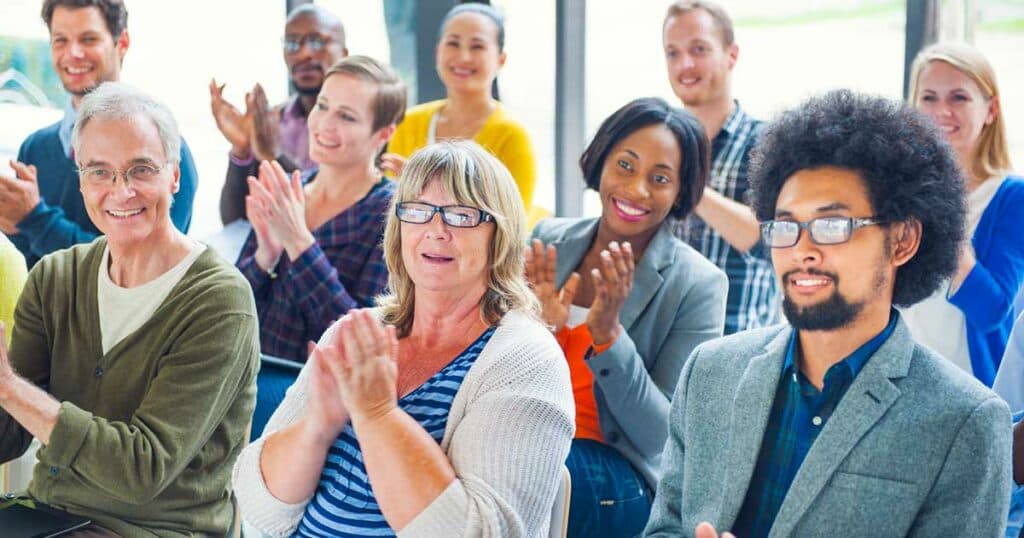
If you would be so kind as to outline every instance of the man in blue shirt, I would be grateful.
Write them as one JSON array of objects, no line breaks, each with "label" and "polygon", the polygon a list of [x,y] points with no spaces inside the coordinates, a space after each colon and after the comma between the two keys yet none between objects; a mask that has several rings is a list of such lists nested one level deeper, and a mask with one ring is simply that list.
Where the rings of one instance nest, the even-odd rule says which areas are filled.
[{"label": "man in blue shirt", "polygon": [[[23,254],[29,267],[50,252],[93,240],[100,233],[87,215],[81,194],[77,168],[71,146],[71,133],[75,123],[78,105],[84,96],[105,81],[118,81],[122,62],[130,43],[127,27],[127,12],[121,0],[45,0],[41,15],[49,30],[53,66],[72,99],[61,121],[32,133],[22,145],[16,161],[10,162],[18,177],[0,174],[0,228]],[[180,231],[188,232],[197,180],[193,159],[183,139],[180,154],[180,190],[175,194],[171,212],[172,221]]]},{"label": "man in blue shirt", "polygon": [[893,306],[909,306],[929,296],[955,271],[964,231],[965,193],[956,159],[927,120],[897,102],[840,90],[813,99],[783,114],[764,131],[751,175],[752,202],[783,293],[783,312],[790,325],[749,331],[706,343],[695,350],[681,372],[670,412],[669,436],[662,458],[662,474],[646,535],[715,537],[717,528],[743,536],[998,536],[1006,524],[1011,482],[1011,422],[1006,403],[975,379],[914,340]]}]

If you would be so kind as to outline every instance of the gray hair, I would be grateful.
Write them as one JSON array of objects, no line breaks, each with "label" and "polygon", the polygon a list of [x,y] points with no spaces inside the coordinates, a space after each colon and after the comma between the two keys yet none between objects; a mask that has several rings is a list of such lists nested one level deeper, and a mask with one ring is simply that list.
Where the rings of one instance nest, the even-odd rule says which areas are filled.
[{"label": "gray hair", "polygon": [[140,115],[152,121],[157,129],[168,162],[176,165],[180,162],[181,138],[177,124],[171,112],[166,106],[139,90],[126,84],[115,82],[105,82],[89,93],[81,101],[76,122],[72,134],[72,146],[77,155],[81,144],[81,132],[92,119],[129,119]]}]

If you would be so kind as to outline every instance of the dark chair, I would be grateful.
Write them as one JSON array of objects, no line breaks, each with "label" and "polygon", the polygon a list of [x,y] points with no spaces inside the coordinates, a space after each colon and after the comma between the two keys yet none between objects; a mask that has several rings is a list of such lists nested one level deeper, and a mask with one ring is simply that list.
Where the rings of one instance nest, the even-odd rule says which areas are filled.
[{"label": "dark chair", "polygon": [[257,379],[257,399],[252,421],[250,441],[258,439],[261,435],[269,419],[278,406],[283,400],[286,392],[296,379],[303,365],[297,362],[261,354],[261,367]]}]

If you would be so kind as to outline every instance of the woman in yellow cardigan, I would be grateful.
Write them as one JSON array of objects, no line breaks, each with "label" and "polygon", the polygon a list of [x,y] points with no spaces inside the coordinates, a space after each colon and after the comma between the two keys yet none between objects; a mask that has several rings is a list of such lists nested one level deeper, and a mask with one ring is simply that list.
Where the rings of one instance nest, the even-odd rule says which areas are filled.
[{"label": "woman in yellow cardigan", "polygon": [[492,7],[485,4],[470,3],[456,5],[443,19],[436,54],[436,70],[447,91],[447,98],[422,104],[410,109],[389,142],[388,153],[382,157],[382,167],[397,176],[405,162],[413,152],[439,139],[472,139],[493,153],[510,171],[518,187],[525,206],[530,209],[536,178],[535,157],[525,128],[509,116],[504,107],[490,96],[491,85],[505,61],[503,17]]},{"label": "woman in yellow cardigan", "polygon": [[4,234],[0,232],[0,321],[4,326],[4,335],[6,343],[10,342],[11,329],[13,325],[13,316],[16,304],[27,277],[27,269],[23,256]]}]

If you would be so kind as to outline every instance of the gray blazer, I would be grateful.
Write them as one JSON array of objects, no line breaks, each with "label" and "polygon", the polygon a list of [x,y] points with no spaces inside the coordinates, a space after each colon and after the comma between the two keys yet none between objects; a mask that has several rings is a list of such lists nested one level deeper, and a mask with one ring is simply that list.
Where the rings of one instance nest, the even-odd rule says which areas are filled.
[{"label": "gray blazer", "polygon": [[[779,511],[769,536],[843,536],[1000,537],[1006,521],[1011,483],[1011,420],[1006,404],[976,380],[930,350],[915,343],[902,319],[889,338],[863,367],[825,425],[798,472]],[[792,330],[788,325],[740,333],[700,346],[686,364],[674,398],[660,484],[645,537],[691,536],[700,521],[712,522],[719,531],[730,529],[736,520],[755,467]]]},{"label": "gray blazer", "polygon": [[[692,248],[672,236],[669,226],[663,223],[636,266],[633,288],[620,313],[620,321],[625,331],[608,350],[586,361],[594,377],[594,390],[600,424],[605,440],[641,472],[652,489],[656,487],[658,462],[666,440],[670,399],[686,358],[701,343],[723,335],[728,282],[726,275]],[[557,283],[559,288],[580,263],[593,241],[597,230],[597,219],[547,219],[537,224],[531,236],[556,247],[558,252]]]}]

